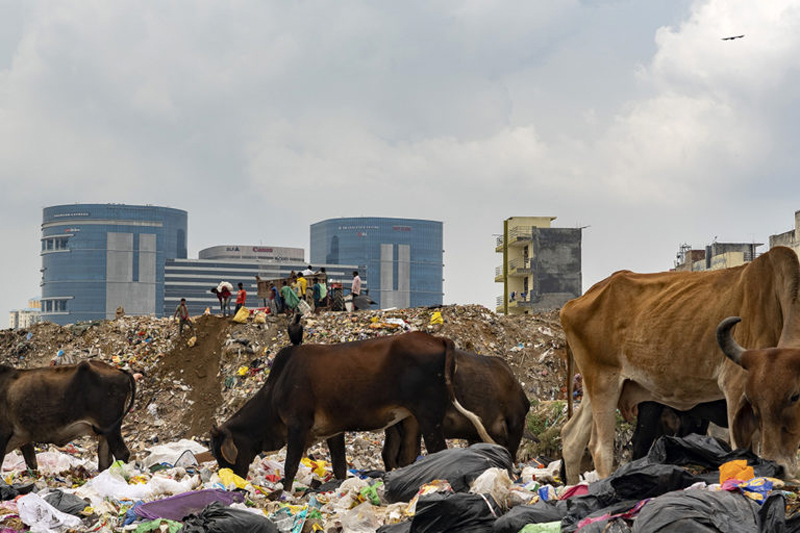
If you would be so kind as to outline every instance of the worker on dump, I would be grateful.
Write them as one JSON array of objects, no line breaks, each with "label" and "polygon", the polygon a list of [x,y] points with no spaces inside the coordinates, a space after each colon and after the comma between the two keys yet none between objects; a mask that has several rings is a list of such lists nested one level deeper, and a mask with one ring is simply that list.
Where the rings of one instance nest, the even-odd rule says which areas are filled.
[{"label": "worker on dump", "polygon": [[184,325],[188,325],[194,331],[194,326],[189,317],[189,313],[186,304],[186,298],[181,298],[180,302],[175,311],[174,317],[178,319],[179,327],[179,335],[182,335],[182,332]]},{"label": "worker on dump", "polygon": [[243,285],[240,281],[238,284],[238,289],[235,310],[234,315],[238,312],[240,308],[245,306],[246,302],[246,298],[247,294],[243,287]]},{"label": "worker on dump", "polygon": [[219,286],[211,289],[211,292],[215,294],[218,298],[220,305],[222,316],[224,317],[230,314],[230,301],[232,294],[230,288],[226,282],[222,282]]},{"label": "worker on dump", "polygon": [[282,286],[280,292],[284,305],[284,309],[287,314],[291,314],[296,309],[298,304],[300,300],[298,296],[294,290],[289,286],[285,280],[282,282]]}]

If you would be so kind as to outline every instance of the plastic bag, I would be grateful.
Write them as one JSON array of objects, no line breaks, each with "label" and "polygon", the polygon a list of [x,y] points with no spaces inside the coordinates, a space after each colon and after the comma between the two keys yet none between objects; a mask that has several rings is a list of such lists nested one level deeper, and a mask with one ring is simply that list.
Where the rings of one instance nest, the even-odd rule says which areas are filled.
[{"label": "plastic bag", "polygon": [[311,309],[309,304],[304,300],[300,300],[297,305],[297,309],[301,315],[305,315],[311,313]]},{"label": "plastic bag", "polygon": [[233,321],[239,323],[246,323],[249,316],[249,311],[246,307],[242,306],[233,318]]},{"label": "plastic bag", "polygon": [[198,491],[188,492],[167,498],[146,503],[135,507],[134,511],[137,516],[151,520],[162,518],[178,521],[182,520],[185,516],[202,511],[209,503],[218,502],[226,506],[236,502],[240,503],[244,502],[244,496],[239,492],[230,492],[218,489],[207,489]]},{"label": "plastic bag", "polygon": [[738,460],[732,460],[719,466],[719,483],[721,484],[730,479],[735,479],[743,481],[749,480],[755,477],[753,468],[747,465],[747,461],[743,459]]},{"label": "plastic bag", "polygon": [[633,532],[665,531],[700,532],[713,531],[723,533],[760,533],[759,506],[740,494],[722,491],[710,492],[700,490],[675,491],[652,500],[645,505],[634,522]]},{"label": "plastic bag", "polygon": [[257,514],[246,510],[226,507],[219,503],[211,503],[201,513],[187,517],[184,521],[184,526],[180,533],[280,533],[279,529],[261,513]]},{"label": "plastic bag", "polygon": [[421,497],[417,505],[415,516],[412,520],[411,531],[415,533],[438,533],[450,531],[464,533],[492,533],[494,524],[498,516],[501,512],[498,506],[491,497],[477,494],[465,494],[443,493],[439,492]]},{"label": "plastic bag", "polygon": [[350,533],[370,533],[375,532],[380,525],[377,518],[374,513],[372,503],[365,502],[345,512],[341,520],[344,530]]},{"label": "plastic bag", "polygon": [[266,324],[266,315],[263,311],[259,311],[255,313],[254,318],[254,323],[259,324]]},{"label": "plastic bag", "polygon": [[455,492],[468,492],[471,483],[488,469],[496,467],[510,471],[512,464],[508,450],[502,446],[484,443],[479,443],[466,448],[447,449],[428,456],[408,466],[387,473],[385,480],[386,497],[389,502],[408,501],[415,495],[421,486],[434,480],[441,479],[447,480]]},{"label": "plastic bag", "polygon": [[473,483],[469,492],[475,494],[488,494],[504,508],[508,508],[507,501],[513,484],[509,476],[508,471],[500,468],[490,468],[481,474]]},{"label": "plastic bag", "polygon": [[60,531],[67,528],[76,528],[81,525],[81,520],[75,516],[60,511],[48,503],[34,492],[21,497],[17,501],[17,507],[19,515],[24,524],[31,527],[31,532],[36,533],[47,533]]},{"label": "plastic bag", "polygon": [[[498,518],[494,526],[494,533],[517,533],[524,527],[529,524],[551,523],[556,521],[560,524],[561,518],[563,517],[565,504],[561,505],[562,509],[559,509],[554,502],[548,502],[540,501],[533,505],[522,505],[512,508],[509,512]],[[555,531],[560,531],[560,527]]]},{"label": "plastic bag", "polygon": [[57,489],[43,496],[43,499],[48,503],[60,511],[66,513],[77,516],[90,505],[87,501],[80,498],[72,494],[66,493]]}]

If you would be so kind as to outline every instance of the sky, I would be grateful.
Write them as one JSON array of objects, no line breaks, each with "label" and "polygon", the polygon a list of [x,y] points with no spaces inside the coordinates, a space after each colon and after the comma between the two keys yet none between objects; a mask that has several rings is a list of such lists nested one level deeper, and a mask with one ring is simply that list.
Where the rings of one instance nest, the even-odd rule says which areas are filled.
[{"label": "sky", "polygon": [[408,217],[444,222],[444,303],[494,305],[503,285],[494,281],[494,268],[502,263],[494,239],[510,216],[556,216],[553,227],[583,227],[582,268],[584,290],[619,269],[650,272],[671,269],[681,243],[701,248],[713,241],[768,243],[768,236],[794,229],[794,212],[800,209],[800,90],[800,1],[692,0],[425,1],[293,0],[54,2],[31,0],[0,0],[0,238],[2,243],[0,311],[26,307],[28,298],[39,296],[42,208],[71,203],[153,204],[187,210],[189,257],[206,247],[223,244],[261,244],[309,248],[309,225],[328,218],[358,216]]}]

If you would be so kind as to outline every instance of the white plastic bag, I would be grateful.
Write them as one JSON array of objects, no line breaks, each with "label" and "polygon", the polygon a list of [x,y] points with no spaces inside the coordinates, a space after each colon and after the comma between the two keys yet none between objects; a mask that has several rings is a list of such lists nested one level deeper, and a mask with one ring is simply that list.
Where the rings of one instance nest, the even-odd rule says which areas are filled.
[{"label": "white plastic bag", "polygon": [[48,503],[34,492],[21,497],[17,501],[17,506],[19,515],[21,519],[27,526],[31,527],[31,532],[36,533],[59,533],[71,528],[76,528],[80,526],[82,522],[78,517],[60,511]]},{"label": "white plastic bag", "polygon": [[507,470],[500,468],[489,468],[480,475],[473,483],[469,492],[475,494],[490,494],[496,502],[504,508],[508,508],[508,497],[513,484],[508,474]]}]

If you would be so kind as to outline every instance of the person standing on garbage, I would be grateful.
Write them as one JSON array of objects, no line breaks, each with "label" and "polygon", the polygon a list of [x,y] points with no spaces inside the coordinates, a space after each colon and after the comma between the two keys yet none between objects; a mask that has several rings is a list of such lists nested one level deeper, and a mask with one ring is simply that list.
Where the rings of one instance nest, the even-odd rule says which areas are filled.
[{"label": "person standing on garbage", "polygon": [[283,300],[284,305],[284,309],[287,314],[291,314],[297,307],[300,300],[298,296],[294,290],[289,286],[288,286],[286,281],[284,280],[281,287],[280,294]]},{"label": "person standing on garbage", "polygon": [[234,315],[238,312],[240,308],[245,306],[247,294],[243,287],[243,285],[240,281],[238,284],[238,289]]},{"label": "person standing on garbage", "polygon": [[230,290],[227,285],[221,283],[220,286],[211,289],[211,292],[217,296],[220,303],[221,312],[223,317],[224,317],[230,314],[230,309],[229,305],[232,294]]},{"label": "person standing on garbage", "polygon": [[361,294],[362,281],[357,271],[353,271],[353,278],[351,286],[351,293],[354,299]]},{"label": "person standing on garbage", "polygon": [[324,278],[319,278],[313,287],[313,296],[315,308],[316,309],[324,306],[326,302],[327,292],[327,287]]},{"label": "person standing on garbage", "polygon": [[179,327],[179,335],[182,335],[184,325],[188,325],[193,331],[195,329],[193,324],[190,319],[188,309],[186,305],[186,299],[182,297],[179,304],[176,308],[174,315],[174,317],[178,319]]},{"label": "person standing on garbage", "polygon": [[299,274],[297,280],[299,291],[299,295],[301,299],[305,299],[308,284],[308,280],[305,277],[303,273]]}]

